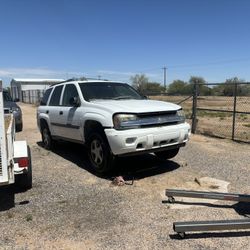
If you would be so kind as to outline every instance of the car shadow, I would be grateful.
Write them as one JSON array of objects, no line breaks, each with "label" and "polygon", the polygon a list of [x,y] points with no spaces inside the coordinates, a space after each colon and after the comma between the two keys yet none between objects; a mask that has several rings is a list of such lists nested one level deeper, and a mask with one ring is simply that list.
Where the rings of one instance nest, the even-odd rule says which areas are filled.
[{"label": "car shadow", "polygon": [[194,239],[211,238],[230,238],[245,237],[249,237],[250,235],[250,231],[237,231],[233,230],[235,231],[225,232],[204,232],[200,233],[194,232],[196,233],[189,232],[186,234],[184,239],[182,238],[177,234],[171,234],[169,235],[172,240],[177,240]]},{"label": "car shadow", "polygon": [[24,205],[29,203],[29,201],[27,200],[22,201],[18,203],[15,202],[15,194],[27,191],[18,187],[13,184],[10,185],[6,186],[1,186],[0,189],[0,212],[8,210],[14,207],[16,206],[14,205]]},{"label": "car shadow", "polygon": [[6,186],[0,187],[0,211],[4,211],[14,207],[15,205],[15,193],[13,189],[12,185],[8,185],[10,186]]},{"label": "car shadow", "polygon": [[250,218],[250,202],[239,202],[237,204],[236,202],[233,206],[232,204],[232,207],[239,215],[249,218]]},{"label": "car shadow", "polygon": [[[116,161],[114,169],[109,173],[104,175],[96,173],[91,167],[89,162],[86,148],[82,145],[70,142],[58,141],[55,146],[52,150],[52,152],[75,164],[79,167],[86,170],[92,174],[98,177],[110,180],[117,176],[123,176],[124,180],[131,181],[140,179],[161,174],[178,169],[180,166],[179,164],[173,161],[169,160],[161,160],[152,154],[139,155],[135,156],[125,157],[118,157]],[[38,146],[43,147],[42,141],[36,143]]]}]

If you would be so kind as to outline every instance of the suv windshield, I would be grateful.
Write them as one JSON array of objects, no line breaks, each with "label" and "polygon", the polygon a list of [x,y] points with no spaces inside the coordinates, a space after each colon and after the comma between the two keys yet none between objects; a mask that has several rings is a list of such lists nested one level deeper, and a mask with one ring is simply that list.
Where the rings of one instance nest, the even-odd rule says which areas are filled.
[{"label": "suv windshield", "polygon": [[3,91],[3,100],[6,102],[12,102],[13,101],[11,97],[7,91]]},{"label": "suv windshield", "polygon": [[87,101],[98,99],[110,99],[114,100],[131,99],[143,99],[143,98],[137,91],[127,84],[120,83],[100,82],[91,82],[87,83],[79,83],[84,99]]}]

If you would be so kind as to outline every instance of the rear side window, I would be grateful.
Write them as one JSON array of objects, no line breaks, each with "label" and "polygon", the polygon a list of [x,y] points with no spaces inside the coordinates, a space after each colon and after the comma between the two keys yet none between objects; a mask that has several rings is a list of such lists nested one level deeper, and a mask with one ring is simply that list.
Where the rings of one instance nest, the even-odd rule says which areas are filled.
[{"label": "rear side window", "polygon": [[72,100],[74,97],[78,97],[79,95],[75,85],[73,84],[67,84],[65,88],[63,97],[62,104],[64,106],[72,106]]},{"label": "rear side window", "polygon": [[61,92],[62,94],[63,85],[62,85],[55,87],[55,88],[52,94],[50,101],[49,106],[59,106],[60,102]]},{"label": "rear side window", "polygon": [[47,103],[49,97],[52,90],[52,88],[48,89],[47,88],[46,92],[45,92],[43,97],[40,103],[40,105],[45,106]]}]

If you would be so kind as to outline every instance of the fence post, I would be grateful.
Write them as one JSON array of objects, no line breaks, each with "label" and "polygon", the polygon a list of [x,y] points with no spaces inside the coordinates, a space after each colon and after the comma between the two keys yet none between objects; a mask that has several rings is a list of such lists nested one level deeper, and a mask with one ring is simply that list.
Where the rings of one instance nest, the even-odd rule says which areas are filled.
[{"label": "fence post", "polygon": [[196,131],[197,120],[196,118],[197,116],[197,83],[194,83],[193,94],[193,98],[192,113],[192,126],[191,131],[194,135]]},{"label": "fence post", "polygon": [[235,136],[235,131],[236,115],[236,111],[237,95],[237,85],[239,84],[235,83],[234,86],[234,102],[233,113],[233,117],[232,132],[232,140],[234,140]]}]

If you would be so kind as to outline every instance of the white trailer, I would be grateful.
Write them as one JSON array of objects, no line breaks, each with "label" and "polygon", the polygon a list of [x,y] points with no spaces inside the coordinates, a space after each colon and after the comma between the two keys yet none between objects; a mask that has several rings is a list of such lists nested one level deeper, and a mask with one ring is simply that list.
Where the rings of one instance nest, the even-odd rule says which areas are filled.
[{"label": "white trailer", "polygon": [[3,92],[2,82],[0,79],[0,186],[5,185],[13,184],[14,183],[21,187],[21,188],[28,189],[32,187],[32,168],[30,150],[28,146],[26,141],[15,141],[15,123],[12,114],[4,114]]}]

